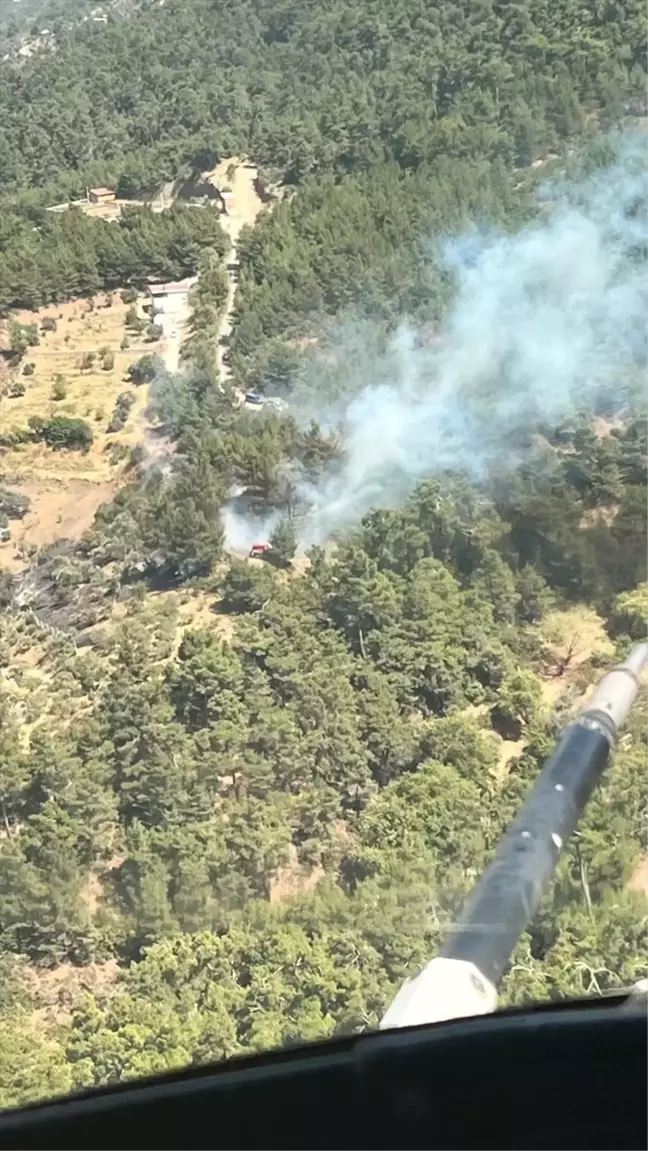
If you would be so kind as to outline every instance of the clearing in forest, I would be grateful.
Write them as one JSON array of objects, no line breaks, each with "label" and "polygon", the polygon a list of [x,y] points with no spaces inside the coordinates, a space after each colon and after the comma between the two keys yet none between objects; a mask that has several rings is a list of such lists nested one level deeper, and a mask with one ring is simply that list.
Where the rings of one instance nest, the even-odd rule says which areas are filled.
[{"label": "clearing in forest", "polygon": [[553,708],[560,697],[570,690],[577,693],[579,705],[583,704],[598,677],[590,676],[590,686],[581,682],[586,665],[593,655],[612,655],[614,647],[605,630],[603,619],[593,610],[585,606],[576,606],[567,610],[550,612],[541,625],[540,630],[547,644],[548,659],[543,672],[542,694],[545,707]]},{"label": "clearing in forest", "polygon": [[[570,710],[576,711],[583,707],[603,673],[589,670],[587,666],[593,655],[611,655],[614,647],[605,630],[603,619],[592,609],[583,605],[549,612],[538,628],[546,645],[546,656],[543,667],[539,669],[543,707],[546,712],[552,713],[562,699],[568,701]],[[498,753],[498,778],[501,783],[505,780],[512,762],[522,755],[527,745],[527,738],[523,736],[517,740],[502,740]]]},{"label": "clearing in forest", "polygon": [[164,591],[151,593],[150,598],[155,606],[166,605],[174,614],[175,635],[174,648],[176,653],[186,632],[205,629],[215,630],[223,640],[231,640],[236,627],[236,618],[230,615],[220,613],[218,609],[219,599],[217,593],[197,588],[191,589],[171,589]]},{"label": "clearing in forest", "polygon": [[[127,379],[128,368],[144,354],[164,354],[161,342],[146,342],[143,335],[126,329],[128,307],[118,294],[101,294],[90,300],[81,299],[12,315],[11,321],[38,326],[39,344],[27,349],[19,365],[11,369],[0,395],[0,424],[3,434],[28,427],[30,416],[83,418],[93,430],[93,444],[87,452],[53,449],[42,443],[27,443],[0,449],[0,480],[29,496],[32,506],[23,520],[11,520],[11,543],[2,546],[2,566],[18,572],[26,565],[22,549],[33,545],[41,547],[60,538],[79,538],[91,524],[98,506],[112,497],[123,477],[132,448],[143,437],[148,390],[145,384],[135,388]],[[117,397],[126,392],[132,396],[132,406],[122,430],[109,431]],[[23,395],[10,395],[16,383],[25,388]],[[8,323],[3,342],[7,347]],[[54,322],[56,330],[46,330]]]}]

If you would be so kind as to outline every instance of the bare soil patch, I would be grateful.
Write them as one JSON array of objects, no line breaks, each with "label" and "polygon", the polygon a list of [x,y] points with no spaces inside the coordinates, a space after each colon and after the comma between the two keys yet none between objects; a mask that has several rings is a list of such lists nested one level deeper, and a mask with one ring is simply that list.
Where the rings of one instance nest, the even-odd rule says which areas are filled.
[{"label": "bare soil patch", "polygon": [[310,867],[299,863],[296,848],[291,844],[290,851],[290,860],[285,866],[278,868],[273,878],[270,882],[270,903],[284,903],[297,896],[312,891],[325,873],[321,866]]},{"label": "bare soil patch", "polygon": [[[37,324],[40,344],[28,349],[20,365],[9,370],[4,363],[7,379],[0,393],[0,426],[4,433],[27,428],[30,417],[66,416],[84,419],[92,428],[94,440],[89,452],[56,451],[41,443],[27,443],[0,449],[0,480],[28,495],[32,506],[23,521],[11,521],[11,542],[2,546],[2,565],[12,571],[22,571],[27,564],[20,550],[33,545],[41,547],[63,538],[78,539],[91,525],[99,505],[112,498],[123,479],[132,447],[146,438],[150,430],[145,414],[149,388],[132,386],[127,379],[128,368],[144,354],[161,354],[164,345],[144,342],[143,337],[125,329],[127,307],[117,292],[45,307],[35,312],[20,311],[11,318],[23,324]],[[134,401],[125,427],[116,433],[108,430],[116,401],[121,392],[130,392]],[[11,397],[6,386],[15,380],[25,385],[24,395]],[[5,324],[0,335],[1,346],[7,346],[9,324]],[[56,322],[55,331],[42,330],[45,318]],[[55,399],[55,385],[63,388],[63,398]],[[27,363],[34,369],[25,376]]]}]

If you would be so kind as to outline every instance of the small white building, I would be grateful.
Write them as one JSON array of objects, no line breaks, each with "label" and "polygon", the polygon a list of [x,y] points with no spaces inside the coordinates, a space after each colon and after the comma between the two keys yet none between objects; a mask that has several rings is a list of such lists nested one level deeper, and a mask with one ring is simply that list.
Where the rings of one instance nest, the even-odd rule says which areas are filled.
[{"label": "small white building", "polygon": [[114,202],[116,195],[115,190],[105,187],[100,187],[96,188],[92,188],[88,190],[88,199],[91,204],[104,204]]}]

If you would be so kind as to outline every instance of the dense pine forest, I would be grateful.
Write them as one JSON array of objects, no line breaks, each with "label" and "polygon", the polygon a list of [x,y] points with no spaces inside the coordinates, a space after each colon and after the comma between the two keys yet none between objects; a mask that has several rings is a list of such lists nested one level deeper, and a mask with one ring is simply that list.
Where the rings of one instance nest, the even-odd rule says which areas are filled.
[{"label": "dense pine forest", "polygon": [[[477,474],[439,464],[394,502],[380,498],[363,517],[304,553],[299,544],[303,492],[344,463],[348,447],[340,430],[302,412],[364,383],[363,365],[380,357],[403,322],[433,344],[452,310],[459,290],[445,255],[449,238],[481,233],[512,237],[547,220],[552,208],[545,181],[593,178],[619,159],[618,137],[641,129],[646,19],[640,6],[473,2],[469,5],[249,0],[235,7],[169,0],[162,6],[108,5],[106,22],[72,21],[60,2],[52,8],[53,45],[0,62],[0,309],[10,336],[3,354],[9,377],[23,366],[32,338],[14,311],[118,290],[135,293],[149,280],[198,274],[181,370],[175,375],[149,354],[131,368],[130,386],[149,386],[149,413],[173,463],[159,468],[150,443],[132,448],[124,483],[83,536],[34,549],[24,570],[0,570],[0,1106],[184,1065],[374,1027],[403,978],[429,960],[587,687],[646,633],[646,515],[645,330],[590,400],[550,422],[538,411],[507,458]],[[646,708],[640,703],[627,727],[615,762],[566,852],[537,919],[519,944],[502,990],[502,1003],[606,992],[645,974],[646,905],[633,880],[646,849]],[[205,171],[230,154],[253,159],[262,187],[281,191],[237,242],[240,265],[227,379],[219,377],[217,350],[228,244],[215,209],[127,207],[116,224],[46,207],[104,182],[126,199],[146,201],[164,182]],[[269,563],[233,554],[224,510],[244,492],[246,512],[274,525]],[[40,438],[52,454],[87,447],[77,428],[33,420],[23,434],[0,429],[0,450]],[[20,521],[26,510],[0,457],[0,523]],[[253,413],[236,399],[245,388],[283,397],[287,406]],[[645,233],[637,228],[626,263],[645,264]]]}]

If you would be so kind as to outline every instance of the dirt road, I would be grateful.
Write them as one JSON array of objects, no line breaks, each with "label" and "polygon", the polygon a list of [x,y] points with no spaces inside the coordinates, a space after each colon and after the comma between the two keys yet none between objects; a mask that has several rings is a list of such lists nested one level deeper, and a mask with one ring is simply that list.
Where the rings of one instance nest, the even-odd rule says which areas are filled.
[{"label": "dirt road", "polygon": [[[212,172],[202,174],[201,180],[211,182],[227,197],[227,212],[220,217],[221,226],[231,240],[231,248],[227,258],[228,290],[225,310],[218,329],[217,364],[221,385],[231,377],[231,371],[224,358],[232,328],[233,313],[238,282],[238,268],[237,243],[242,227],[253,225],[259,213],[264,206],[256,191],[257,167],[240,158],[232,157],[222,160]],[[164,329],[164,348],[162,353],[165,364],[169,371],[175,372],[179,369],[181,343],[187,338],[190,313],[188,300],[183,294],[165,299],[163,314],[155,316]],[[160,204],[171,196],[173,184],[162,190]]]},{"label": "dirt road", "polygon": [[191,311],[189,303],[189,291],[197,279],[193,278],[187,281],[187,293],[169,296],[165,299],[162,311],[156,313],[156,322],[162,327],[164,344],[162,355],[165,365],[169,372],[174,373],[179,370],[181,345],[188,335],[188,327]]},{"label": "dirt road", "polygon": [[232,328],[232,320],[238,281],[239,264],[237,250],[238,237],[244,225],[252,226],[264,206],[256,191],[255,182],[257,175],[257,167],[235,157],[221,161],[209,178],[222,190],[229,189],[231,193],[227,214],[221,217],[221,225],[229,237],[232,245],[228,258],[228,291],[226,308],[219,326],[217,364],[221,382],[227,381],[232,373],[224,358]]}]

